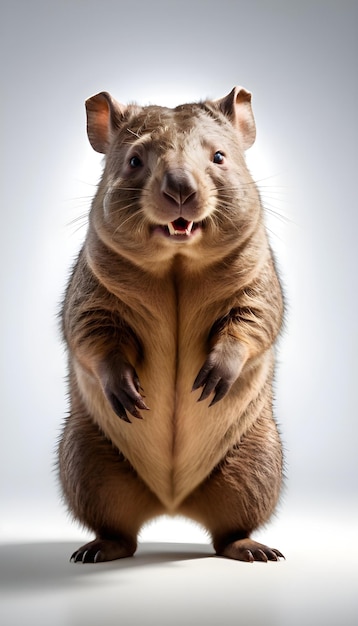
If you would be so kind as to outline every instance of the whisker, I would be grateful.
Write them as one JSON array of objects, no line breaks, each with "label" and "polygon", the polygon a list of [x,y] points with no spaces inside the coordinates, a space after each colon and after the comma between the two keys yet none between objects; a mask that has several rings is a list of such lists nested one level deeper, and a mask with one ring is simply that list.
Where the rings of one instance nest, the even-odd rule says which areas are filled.
[{"label": "whisker", "polygon": [[72,230],[72,234],[76,234],[81,231],[81,230],[87,226],[87,225],[88,224],[84,223],[80,225],[76,228]]},{"label": "whisker", "polygon": [[87,220],[88,216],[88,212],[81,214],[73,218],[68,224],[70,226],[75,224],[80,221],[85,220]]},{"label": "whisker", "polygon": [[[98,186],[98,182],[96,183],[88,182],[88,181],[76,178],[73,180],[77,183],[91,187],[97,188]],[[99,178],[100,180],[100,177]]]},{"label": "whisker", "polygon": [[143,214],[144,212],[142,208],[134,213],[128,216],[124,221],[120,223],[113,233],[113,237],[115,236],[118,231],[129,223],[134,219],[138,217],[138,215]]},{"label": "whisker", "polygon": [[74,207],[82,206],[86,206],[90,208],[93,197],[94,196],[81,196],[83,197],[68,198],[64,200],[64,204],[68,206],[76,206]]},{"label": "whisker", "polygon": [[262,202],[269,201],[276,202],[280,204],[286,203],[288,198],[284,195],[280,195],[270,194],[263,193],[265,194],[260,194],[260,197]]},{"label": "whisker", "polygon": [[118,193],[122,191],[136,191],[142,193],[145,191],[140,188],[136,187],[121,187],[118,189],[114,189],[113,192],[117,191]]},{"label": "whisker", "polygon": [[274,231],[271,229],[266,225],[265,226],[266,230],[270,238],[272,239],[274,238],[282,243],[284,243],[284,239]]},{"label": "whisker", "polygon": [[[227,221],[227,208],[224,204],[220,204],[217,208],[215,212],[208,217],[212,219],[212,220],[215,225],[220,229],[220,225],[225,223]],[[231,224],[231,230],[239,232],[240,231],[240,227],[236,222],[234,219]],[[226,212],[226,213],[225,217],[221,212],[223,210]]]},{"label": "whisker", "polygon": [[271,180],[274,178],[280,177],[282,175],[278,173],[277,173],[259,179],[255,179],[252,181],[256,184],[257,184],[263,181]]},{"label": "whisker", "polygon": [[[119,214],[133,208],[134,207],[138,207],[137,203],[136,201],[128,203],[124,205],[122,205],[119,201],[111,204],[112,209],[114,214]],[[116,206],[119,205],[121,206]]]},{"label": "whisker", "polygon": [[283,190],[287,191],[288,187],[284,185],[266,185],[256,184],[256,187],[259,189],[279,190]]},{"label": "whisker", "polygon": [[[284,191],[269,186],[265,186],[263,191],[259,189],[261,202],[264,212],[276,218],[284,223],[294,223],[283,211],[278,208],[277,203],[281,203],[284,202]],[[225,208],[226,212],[231,210],[231,203],[232,195],[230,192],[240,191],[240,186],[230,187],[225,186],[214,189],[220,191],[219,198],[220,204]],[[255,200],[257,197],[256,193],[251,193],[246,191],[246,199]],[[249,183],[246,187],[250,187]],[[233,212],[237,209],[233,208]]]},{"label": "whisker", "polygon": [[67,223],[67,228],[71,229],[71,232],[74,234],[78,232],[84,228],[87,227],[88,223],[88,213],[87,213],[77,216]]},{"label": "whisker", "polygon": [[264,207],[264,212],[267,216],[275,218],[283,224],[287,225],[288,224],[296,224],[291,219],[273,210],[266,207]]}]

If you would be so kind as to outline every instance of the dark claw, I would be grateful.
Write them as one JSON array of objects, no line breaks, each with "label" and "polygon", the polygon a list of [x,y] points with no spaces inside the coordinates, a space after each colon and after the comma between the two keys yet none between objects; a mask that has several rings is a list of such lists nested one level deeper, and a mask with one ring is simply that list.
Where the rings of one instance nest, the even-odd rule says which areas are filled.
[{"label": "dark claw", "polygon": [[113,410],[120,419],[131,424],[130,415],[137,419],[144,419],[138,410],[149,410],[148,406],[146,405],[140,392],[141,387],[138,375],[133,366],[120,358],[116,358],[102,363],[99,369],[99,373],[102,380],[103,389],[110,404]]},{"label": "dark claw", "polygon": [[135,405],[139,408],[145,410],[149,410],[149,408],[145,403],[142,397],[139,394],[137,401],[136,399]]},{"label": "dark claw", "polygon": [[100,550],[92,549],[93,550],[88,549],[84,554],[82,559],[82,563],[93,563],[97,562],[99,554],[100,554]]},{"label": "dark claw", "polygon": [[84,552],[80,550],[76,550],[72,555],[70,559],[71,562],[82,562],[83,556],[85,555],[86,551]]},{"label": "dark claw", "polygon": [[219,382],[220,378],[212,378],[207,381],[204,385],[204,387],[200,396],[198,400],[199,402],[209,397],[210,394],[215,390],[216,386]]},{"label": "dark claw", "polygon": [[243,560],[245,560],[247,562],[254,562],[254,557],[251,551],[249,549],[245,551],[243,557],[244,557]]},{"label": "dark claw", "polygon": [[220,381],[220,376],[213,371],[211,362],[212,361],[208,360],[201,369],[198,374],[194,382],[192,389],[193,391],[203,387],[203,389],[198,401],[199,402],[206,399],[213,392]]},{"label": "dark claw", "polygon": [[149,410],[149,408],[145,403],[142,397],[138,394],[134,395],[131,397],[126,393],[122,390],[120,400],[114,392],[107,390],[107,396],[109,401],[114,411],[118,416],[121,419],[128,423],[132,423],[127,414],[127,411],[134,417],[138,419],[143,419],[138,410],[137,409],[145,410]]},{"label": "dark claw", "polygon": [[204,385],[205,380],[207,373],[208,372],[204,372],[201,370],[197,376],[193,384],[192,391],[194,391],[198,389]]},{"label": "dark claw", "polygon": [[276,549],[272,549],[272,551],[277,557],[285,559],[285,557],[280,551]]},{"label": "dark claw", "polygon": [[209,404],[209,408],[213,406],[215,404],[221,399],[223,399],[221,398],[225,396],[218,397],[218,393],[217,395],[216,393],[214,397]]},{"label": "dark claw", "polygon": [[129,398],[125,406],[126,410],[133,416],[138,419],[143,419],[142,415],[141,415],[137,409],[138,408],[144,410],[150,410],[144,402],[141,396],[138,396],[138,398],[136,401],[132,401]]},{"label": "dark claw", "polygon": [[136,418],[137,419],[138,419],[142,420],[143,418],[142,416],[136,408],[134,407],[130,412],[132,416]]},{"label": "dark claw", "polygon": [[230,386],[226,381],[221,380],[216,386],[215,389],[215,393],[214,397],[210,403],[209,406],[210,407],[212,406],[219,401],[226,395],[229,390]]},{"label": "dark claw", "polygon": [[268,555],[267,555],[260,549],[258,549],[255,553],[256,560],[264,562],[267,562],[268,560]]},{"label": "dark claw", "polygon": [[118,399],[116,395],[112,393],[108,393],[107,395],[110,403],[114,411],[117,415],[119,418],[128,423],[131,423],[130,419],[129,419],[125,409],[123,405]]},{"label": "dark claw", "polygon": [[200,370],[194,382],[192,389],[193,391],[203,387],[203,389],[198,401],[199,402],[208,398],[213,392],[214,396],[208,406],[212,406],[223,398],[229,391],[237,375],[228,365],[220,362],[214,352],[211,352],[206,361]]},{"label": "dark claw", "polygon": [[210,375],[205,383],[204,381],[204,387],[202,392],[197,402],[199,402],[209,397],[212,392],[215,392],[215,394],[209,405],[209,408],[224,398],[230,388],[230,384],[216,376],[214,378],[213,374],[210,378]]},{"label": "dark claw", "polygon": [[70,559],[71,562],[80,563],[95,563],[99,561],[100,550],[96,549],[89,549],[85,550],[79,550],[73,553]]}]

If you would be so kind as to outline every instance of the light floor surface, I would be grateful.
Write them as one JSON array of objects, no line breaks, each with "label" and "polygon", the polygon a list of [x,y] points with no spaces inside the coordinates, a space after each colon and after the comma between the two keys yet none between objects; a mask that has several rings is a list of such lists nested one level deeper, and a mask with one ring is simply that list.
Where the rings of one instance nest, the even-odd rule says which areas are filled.
[{"label": "light floor surface", "polygon": [[210,543],[182,543],[163,541],[142,541],[135,557],[104,564],[88,565],[69,563],[69,556],[87,537],[82,535],[81,540],[8,541],[0,545],[0,622],[2,626],[163,626],[229,626],[233,625],[252,626],[356,626],[358,622],[358,557],[357,540],[358,520],[357,509],[352,506],[343,511],[340,507],[324,507],[313,515],[309,513],[279,516],[272,525],[260,532],[257,538],[284,552],[287,560],[274,563],[243,563],[215,557]]}]

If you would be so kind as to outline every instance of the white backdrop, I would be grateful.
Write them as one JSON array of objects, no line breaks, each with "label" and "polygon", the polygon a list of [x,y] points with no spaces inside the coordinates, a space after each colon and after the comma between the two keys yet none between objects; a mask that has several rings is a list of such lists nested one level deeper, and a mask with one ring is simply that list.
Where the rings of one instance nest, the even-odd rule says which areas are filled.
[{"label": "white backdrop", "polygon": [[[86,138],[84,100],[97,91],[108,90],[119,100],[174,105],[189,100],[225,96],[237,83],[253,92],[253,104],[258,130],[256,145],[248,152],[249,165],[263,193],[271,239],[281,270],[287,298],[287,324],[280,345],[276,389],[277,416],[285,442],[288,479],[286,501],[293,505],[314,500],[335,508],[337,499],[355,502],[357,494],[357,215],[356,188],[357,166],[357,32],[358,4],[353,0],[248,1],[234,0],[163,1],[77,0],[9,0],[1,5],[2,90],[1,101],[1,326],[1,448],[0,461],[2,537],[26,536],[33,520],[38,537],[74,532],[59,500],[54,464],[56,442],[66,410],[65,359],[56,317],[70,266],[85,234],[86,213],[100,175],[101,159],[91,149]],[[185,526],[186,540],[197,536],[197,529],[189,524]]]}]

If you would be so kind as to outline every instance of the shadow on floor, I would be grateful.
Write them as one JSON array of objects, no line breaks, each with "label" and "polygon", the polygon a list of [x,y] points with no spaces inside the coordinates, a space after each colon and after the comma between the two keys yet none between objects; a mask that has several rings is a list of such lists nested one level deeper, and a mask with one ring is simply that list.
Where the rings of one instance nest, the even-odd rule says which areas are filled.
[{"label": "shadow on floor", "polygon": [[9,544],[0,545],[0,587],[4,590],[29,590],[40,587],[44,589],[64,586],[68,586],[71,579],[75,579],[77,584],[101,573],[115,570],[124,571],[130,568],[141,568],[159,564],[199,559],[212,557],[214,554],[210,545],[202,544],[156,543],[146,543],[140,544],[134,557],[104,563],[92,564],[70,563],[69,558],[79,544],[68,542],[45,542],[43,543]]}]

